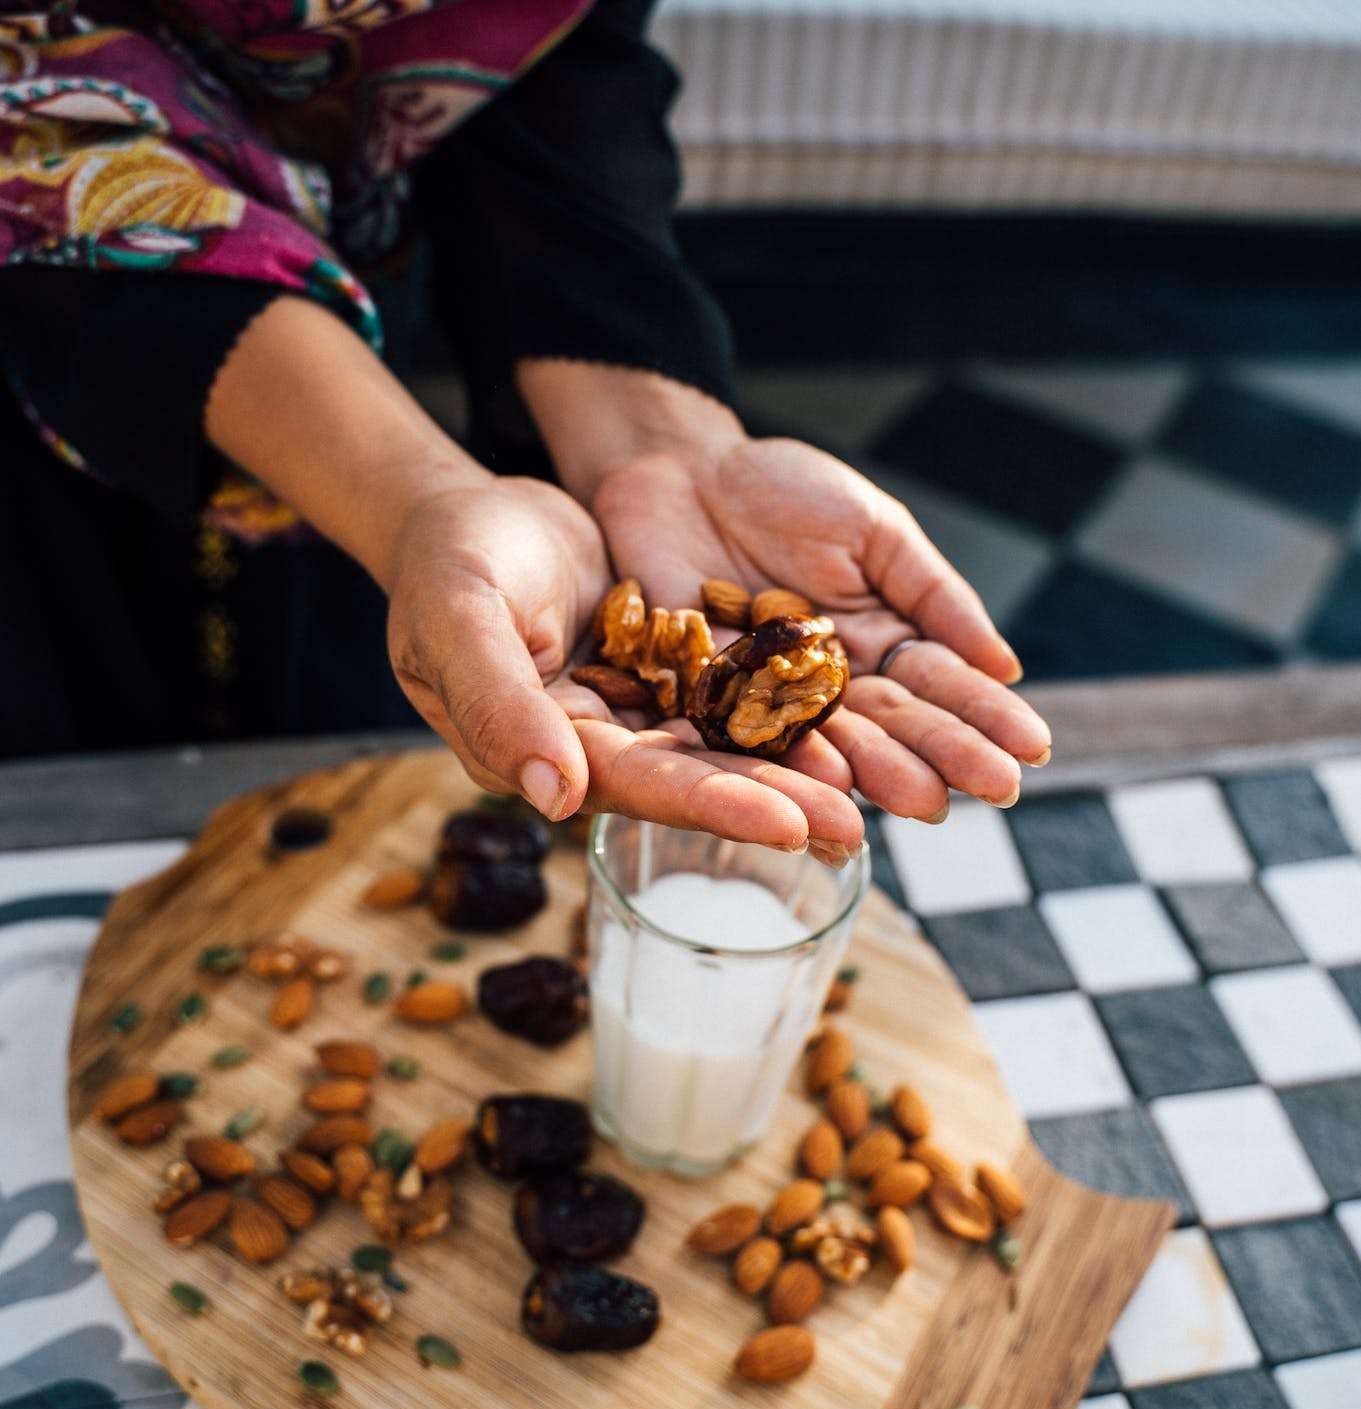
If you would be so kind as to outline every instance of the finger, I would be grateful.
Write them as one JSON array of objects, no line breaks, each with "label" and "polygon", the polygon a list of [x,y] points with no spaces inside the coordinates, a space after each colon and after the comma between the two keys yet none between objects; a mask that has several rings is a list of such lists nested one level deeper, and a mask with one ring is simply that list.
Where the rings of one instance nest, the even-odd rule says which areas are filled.
[{"label": "finger", "polygon": [[964,662],[951,649],[937,642],[924,640],[900,652],[892,662],[887,675],[917,697],[940,707],[972,726],[1004,750],[1023,761],[1038,767],[1048,761],[1053,738],[1047,725],[1028,703],[1011,690]]},{"label": "finger", "polygon": [[600,695],[587,687],[575,684],[566,677],[561,677],[547,687],[549,696],[557,702],[569,719],[596,719],[606,723],[617,722],[617,717]]},{"label": "finger", "polygon": [[875,721],[843,706],[820,727],[848,763],[857,786],[868,800],[896,815],[933,822],[942,821],[948,812],[949,798],[947,786],[933,767],[892,737]]},{"label": "finger", "polygon": [[851,680],[846,692],[846,706],[874,721],[890,736],[929,764],[949,786],[1002,807],[1012,805],[1019,795],[1020,769],[1016,760],[968,724],[934,704],[916,698],[895,681],[878,675]]},{"label": "finger", "polygon": [[[779,763],[844,794],[849,793],[854,784],[850,767],[833,746],[817,732],[812,732],[797,742],[780,757]],[[658,727],[676,738],[696,752],[703,752],[721,767],[724,759],[743,757],[706,751],[698,733],[686,719],[667,720]]]}]

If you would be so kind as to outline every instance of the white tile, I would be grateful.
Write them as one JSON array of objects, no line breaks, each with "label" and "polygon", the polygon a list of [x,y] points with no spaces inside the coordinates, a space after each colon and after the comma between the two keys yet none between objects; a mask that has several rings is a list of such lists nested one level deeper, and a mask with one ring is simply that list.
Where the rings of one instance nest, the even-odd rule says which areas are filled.
[{"label": "white tile", "polygon": [[1217,976],[1208,985],[1261,1078],[1277,1086],[1361,1073],[1361,1026],[1329,975],[1312,966],[1298,965]]},{"label": "white tile", "polygon": [[1140,440],[1148,437],[1162,421],[1188,380],[1185,368],[1148,365],[1099,367],[1059,365],[1043,366],[979,366],[972,376],[981,385],[1061,417],[1123,440]]},{"label": "white tile", "polygon": [[929,826],[907,819],[884,816],[883,833],[910,907],[918,914],[927,915],[1021,904],[1030,900],[1030,886],[1001,811],[972,799],[953,799],[950,816],[943,825]]},{"label": "white tile", "polygon": [[1358,1258],[1361,1258],[1361,1199],[1336,1205],[1335,1214],[1340,1225],[1356,1251]]},{"label": "white tile", "polygon": [[811,371],[786,368],[748,368],[738,373],[738,386],[744,405],[757,417],[788,433],[802,433],[833,450],[848,455],[866,446],[887,423],[901,415],[930,388],[930,374],[916,368],[838,367]]},{"label": "white tile", "polygon": [[1124,1395],[1117,1393],[1112,1393],[1084,1399],[1079,1404],[1078,1409],[1130,1409],[1129,1402]]},{"label": "white tile", "polygon": [[1361,857],[1339,856],[1268,867],[1262,872],[1261,881],[1305,953],[1319,963],[1330,967],[1361,960]]},{"label": "white tile", "polygon": [[39,849],[0,854],[0,902],[53,892],[120,890],[165,869],[183,854],[188,844],[178,839],[105,845]]},{"label": "white tile", "polygon": [[1275,1092],[1263,1086],[1167,1097],[1151,1102],[1149,1108],[1189,1189],[1203,1225],[1213,1228],[1247,1222],[1306,1215],[1327,1207],[1328,1197],[1294,1132]]},{"label": "white tile", "polygon": [[1357,1409],[1361,1404],[1361,1350],[1352,1350],[1280,1365],[1275,1370],[1276,1382],[1290,1409]]},{"label": "white tile", "polygon": [[1110,1335],[1110,1348],[1123,1384],[1131,1388],[1249,1368],[1259,1363],[1258,1348],[1205,1232],[1197,1227],[1170,1233]]},{"label": "white tile", "polygon": [[1235,370],[1237,378],[1311,413],[1324,416],[1354,430],[1361,429],[1361,363],[1354,361],[1303,362],[1292,360],[1281,362],[1249,363]]},{"label": "white tile", "polygon": [[1115,788],[1108,796],[1112,812],[1142,880],[1157,885],[1202,882],[1245,880],[1253,874],[1254,865],[1218,788],[1210,779],[1193,778]]},{"label": "white tile", "polygon": [[1147,457],[1135,464],[1084,525],[1076,541],[1080,557],[1167,595],[1172,595],[1210,615],[1280,643],[1292,642],[1303,626],[1342,551],[1339,535],[1243,490],[1189,472],[1167,459]]},{"label": "white tile", "polygon": [[1354,850],[1361,853],[1361,756],[1324,761],[1316,766],[1314,771],[1331,804],[1340,826]]},{"label": "white tile", "polygon": [[1040,899],[1039,907],[1080,986],[1090,993],[1108,993],[1130,988],[1163,986],[1194,981],[1200,976],[1198,968],[1154,893],[1145,886],[1116,885],[1047,893]]},{"label": "white tile", "polygon": [[1025,1117],[1036,1118],[1112,1109],[1131,1103],[1131,1092],[1089,999],[1079,992],[995,1001],[974,1005],[974,1016],[996,1059],[1011,1097]]}]

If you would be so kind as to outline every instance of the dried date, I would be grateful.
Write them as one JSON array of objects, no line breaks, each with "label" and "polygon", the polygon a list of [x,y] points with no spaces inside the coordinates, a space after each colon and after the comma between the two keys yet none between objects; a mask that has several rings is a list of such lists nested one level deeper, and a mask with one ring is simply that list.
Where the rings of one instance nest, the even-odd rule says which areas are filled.
[{"label": "dried date", "polygon": [[500,1029],[544,1047],[558,1046],[579,1031],[588,1019],[587,985],[575,965],[552,956],[534,956],[516,963],[493,967],[483,971],[478,980],[478,1002],[484,1014]]},{"label": "dried date", "polygon": [[610,1176],[589,1171],[578,1171],[549,1177],[524,1185],[517,1191],[514,1202],[515,1229],[528,1254],[537,1262],[596,1262],[614,1259],[628,1250],[641,1227],[645,1213],[644,1201],[626,1184]]},{"label": "dried date", "polygon": [[588,1112],[580,1102],[545,1095],[528,1094],[486,1097],[479,1105],[475,1125],[475,1148],[479,1160],[490,1173],[506,1179],[518,1179],[569,1171],[584,1162],[589,1152],[591,1136]]},{"label": "dried date", "polygon": [[457,929],[481,931],[499,931],[521,924],[540,911],[547,902],[546,885],[536,865],[516,860],[468,862],[440,861],[428,886],[427,902],[430,910],[442,924]]},{"label": "dried date", "polygon": [[536,865],[546,856],[552,841],[548,823],[536,814],[514,810],[471,809],[450,815],[442,828],[437,860],[461,863],[515,861]]},{"label": "dried date", "polygon": [[588,1265],[562,1264],[541,1268],[526,1287],[522,1304],[522,1323],[531,1340],[558,1351],[625,1350],[645,1343],[655,1331],[661,1316],[657,1293],[641,1282]]}]

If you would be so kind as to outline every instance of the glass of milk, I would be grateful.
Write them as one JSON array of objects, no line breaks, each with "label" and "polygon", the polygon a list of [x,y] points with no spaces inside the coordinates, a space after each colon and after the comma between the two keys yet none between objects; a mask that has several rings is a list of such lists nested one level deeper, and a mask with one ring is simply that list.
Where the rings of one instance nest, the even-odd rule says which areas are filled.
[{"label": "glass of milk", "polygon": [[587,923],[595,1065],[592,1111],[597,1130],[636,1162],[695,1177],[713,1172],[743,1153],[764,1135],[844,955],[853,922],[868,887],[869,863],[865,847],[837,872],[811,859],[606,814],[593,823],[588,851],[590,882]]}]

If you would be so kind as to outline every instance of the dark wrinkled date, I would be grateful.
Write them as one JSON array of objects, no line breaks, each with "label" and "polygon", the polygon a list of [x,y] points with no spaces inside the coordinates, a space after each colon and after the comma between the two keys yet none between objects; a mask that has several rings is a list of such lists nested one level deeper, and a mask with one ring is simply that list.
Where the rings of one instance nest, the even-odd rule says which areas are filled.
[{"label": "dark wrinkled date", "polygon": [[485,1015],[502,1030],[542,1046],[557,1046],[574,1035],[586,1023],[589,1012],[586,983],[575,965],[551,956],[536,956],[511,964],[486,969],[478,979],[478,1002]]},{"label": "dark wrinkled date", "polygon": [[588,1156],[591,1138],[590,1121],[585,1105],[568,1099],[534,1094],[494,1096],[484,1099],[478,1107],[473,1140],[478,1159],[489,1172],[505,1179],[522,1179],[568,1171],[583,1163]]},{"label": "dark wrinkled date", "polygon": [[523,923],[543,908],[547,901],[546,885],[536,865],[521,861],[502,860],[470,862],[441,861],[437,865],[428,887],[427,902],[431,911],[442,924],[457,929],[480,931],[503,930]]},{"label": "dark wrinkled date", "polygon": [[623,1350],[645,1343],[654,1332],[660,1319],[659,1301],[654,1291],[641,1282],[589,1265],[559,1264],[541,1268],[526,1287],[522,1303],[522,1321],[527,1334],[538,1343],[558,1351]]},{"label": "dark wrinkled date", "polygon": [[607,1261],[622,1255],[630,1247],[643,1223],[646,1206],[630,1186],[608,1175],[586,1170],[546,1177],[520,1187],[514,1199],[515,1230],[529,1255],[538,1262],[590,1262]]},{"label": "dark wrinkled date", "polygon": [[474,809],[452,814],[446,821],[441,832],[438,860],[464,863],[515,861],[536,865],[546,856],[551,844],[551,835],[547,822],[536,814],[507,807],[503,809]]}]

